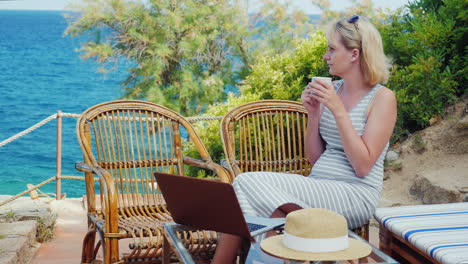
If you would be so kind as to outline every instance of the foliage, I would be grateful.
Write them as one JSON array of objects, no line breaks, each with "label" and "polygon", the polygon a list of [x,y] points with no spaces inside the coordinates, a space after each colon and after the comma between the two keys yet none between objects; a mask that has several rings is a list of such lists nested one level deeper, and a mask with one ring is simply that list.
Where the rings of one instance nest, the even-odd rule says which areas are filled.
[{"label": "foliage", "polygon": [[242,93],[247,93],[258,94],[261,99],[274,99],[293,100],[295,101],[299,99],[304,88],[310,80],[312,76],[328,76],[328,67],[326,63],[322,58],[327,48],[327,43],[323,33],[314,33],[306,40],[296,41],[297,45],[296,49],[287,51],[282,54],[269,57],[265,57],[256,64],[252,66],[252,72],[246,79],[246,85],[242,89]]},{"label": "foliage", "polygon": [[310,34],[315,30],[315,26],[310,21],[310,17],[306,15],[303,11],[295,9],[291,7],[292,0],[283,1],[275,0],[260,0],[260,8],[258,12],[250,16],[248,22],[250,30],[250,37],[247,39],[250,43],[250,57],[253,58],[252,64],[256,64],[258,60],[266,56],[272,56],[290,51],[295,45],[295,41],[302,39]]},{"label": "foliage", "polygon": [[388,85],[393,89],[396,95],[398,103],[398,121],[393,136],[393,140],[397,141],[404,138],[409,134],[420,128],[427,126],[431,117],[442,114],[447,105],[453,103],[456,99],[455,93],[457,83],[453,80],[451,72],[447,68],[441,72],[440,67],[442,62],[431,56],[424,58],[415,58],[414,62],[408,66],[404,67],[396,67]]},{"label": "foliage", "polygon": [[467,18],[466,13],[468,2],[461,0],[419,0],[410,3],[406,9],[401,9],[389,16],[386,24],[381,25],[379,29],[383,39],[386,53],[392,57],[395,65],[388,87],[395,91],[398,102],[398,120],[392,140],[397,141],[403,139],[409,134],[428,126],[431,117],[442,114],[446,106],[454,102],[458,96],[467,91],[466,82],[467,71],[466,58],[466,44]]},{"label": "foliage", "polygon": [[314,4],[322,10],[322,15],[318,22],[322,26],[329,24],[330,22],[334,20],[352,16],[353,15],[362,15],[369,19],[374,25],[378,25],[383,23],[389,11],[389,9],[375,7],[373,1],[367,0],[351,0],[350,7],[342,10],[337,10],[331,9],[331,0],[312,0],[313,5]]},{"label": "foliage", "polygon": [[116,0],[101,0],[99,1],[87,1],[87,5],[81,7],[82,17],[74,21],[65,32],[74,36],[90,31],[96,33],[98,37],[82,46],[83,58],[94,58],[104,65],[111,63],[122,57],[129,58],[136,65],[129,70],[130,74],[123,85],[128,98],[146,99],[169,107],[176,111],[186,114],[199,113],[205,103],[213,103],[223,97],[223,88],[225,84],[232,83],[231,74],[224,74],[232,71],[231,64],[227,58],[232,55],[230,47],[230,36],[235,35],[238,29],[233,20],[236,14],[226,1],[200,1],[193,0],[177,1],[152,1],[145,5],[134,1]]},{"label": "foliage", "polygon": [[37,224],[36,239],[39,243],[43,243],[52,240],[54,236],[54,232],[56,220],[56,215],[50,214],[52,215],[46,216],[46,219],[39,217],[36,218]]}]

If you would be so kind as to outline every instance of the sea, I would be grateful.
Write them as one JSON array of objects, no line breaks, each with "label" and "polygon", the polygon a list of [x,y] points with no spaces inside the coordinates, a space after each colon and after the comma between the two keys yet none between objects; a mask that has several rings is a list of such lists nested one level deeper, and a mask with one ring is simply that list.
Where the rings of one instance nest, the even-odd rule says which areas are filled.
[{"label": "sea", "polygon": [[[123,93],[120,85],[126,78],[130,62],[122,62],[117,65],[115,70],[104,74],[98,72],[99,66],[94,60],[83,60],[79,51],[81,43],[88,41],[90,36],[73,37],[63,35],[69,23],[64,17],[66,11],[26,11],[0,10],[0,142],[5,140],[27,129],[59,111],[79,114],[91,106],[103,102],[121,98]],[[56,175],[56,120],[52,120],[41,127],[10,143],[0,147],[0,195],[15,195],[27,189],[27,184],[38,184],[47,179]],[[63,117],[62,175],[83,176],[80,172],[74,169],[74,164],[82,160],[82,155],[75,134],[76,118]],[[86,194],[84,181],[72,180],[62,180],[62,192],[68,197],[80,197]],[[55,181],[40,188],[43,193],[55,193]]]}]

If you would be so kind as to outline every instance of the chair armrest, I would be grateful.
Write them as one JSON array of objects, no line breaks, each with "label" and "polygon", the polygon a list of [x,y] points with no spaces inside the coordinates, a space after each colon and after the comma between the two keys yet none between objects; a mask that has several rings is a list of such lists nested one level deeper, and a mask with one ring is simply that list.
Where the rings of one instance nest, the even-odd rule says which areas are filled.
[{"label": "chair armrest", "polygon": [[83,162],[79,162],[75,163],[75,169],[81,172],[88,173],[92,173],[93,171],[91,167],[87,164]]},{"label": "chair armrest", "polygon": [[187,156],[183,156],[183,160],[185,164],[196,166],[201,168],[208,169],[215,172],[221,180],[222,182],[231,183],[233,179],[228,171],[225,169],[220,165],[210,160],[211,161],[206,161],[192,158]]},{"label": "chair armrest", "polygon": [[98,166],[94,166],[81,162],[75,164],[76,169],[82,172],[89,173],[93,173],[99,177],[102,189],[102,193],[105,194],[105,199],[108,199],[105,201],[106,207],[105,206],[106,221],[106,231],[114,234],[118,230],[116,225],[110,223],[117,223],[118,218],[118,214],[117,205],[118,204],[117,197],[117,193],[115,189],[114,179],[112,177],[106,170]]}]

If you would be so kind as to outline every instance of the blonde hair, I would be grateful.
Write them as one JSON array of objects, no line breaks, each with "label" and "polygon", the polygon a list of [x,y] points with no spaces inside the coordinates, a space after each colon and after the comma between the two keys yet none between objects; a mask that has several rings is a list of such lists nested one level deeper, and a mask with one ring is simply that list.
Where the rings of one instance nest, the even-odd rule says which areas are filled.
[{"label": "blonde hair", "polygon": [[348,50],[359,49],[361,56],[361,68],[365,79],[369,84],[374,85],[378,83],[385,84],[388,80],[390,74],[391,62],[389,58],[384,53],[381,36],[377,29],[370,23],[368,19],[362,16],[358,16],[356,20],[354,16],[354,22],[348,22],[350,19],[342,19],[329,24],[326,31],[327,38],[333,45],[334,35],[335,32],[340,35],[341,42]]}]

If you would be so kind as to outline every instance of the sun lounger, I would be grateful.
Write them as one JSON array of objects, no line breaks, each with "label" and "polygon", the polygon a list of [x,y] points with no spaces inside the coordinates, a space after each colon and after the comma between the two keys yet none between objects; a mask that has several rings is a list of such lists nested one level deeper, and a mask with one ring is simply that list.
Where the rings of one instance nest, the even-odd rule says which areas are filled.
[{"label": "sun lounger", "polygon": [[380,224],[380,249],[389,255],[402,263],[409,263],[413,264],[424,263],[441,263],[445,264],[468,263],[468,203],[454,203],[450,204],[442,204],[428,205],[408,206],[385,208],[378,208],[374,216]]}]

